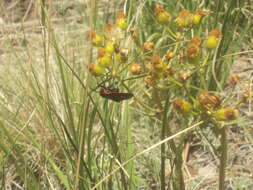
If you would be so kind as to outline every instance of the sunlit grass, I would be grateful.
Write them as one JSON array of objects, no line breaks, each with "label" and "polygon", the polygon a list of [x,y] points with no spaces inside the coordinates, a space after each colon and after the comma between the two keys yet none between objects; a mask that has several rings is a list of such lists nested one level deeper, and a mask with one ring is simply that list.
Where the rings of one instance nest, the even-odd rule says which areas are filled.
[{"label": "sunlit grass", "polygon": [[[138,40],[141,45],[150,38],[154,38],[158,48],[163,41],[163,35],[156,39],[163,31],[157,32],[158,24],[153,17],[154,1],[137,2],[133,0],[118,2],[107,2],[108,10],[104,8],[103,1],[90,1],[78,10],[73,19],[56,21],[42,0],[40,11],[40,24],[32,24],[34,31],[30,32],[30,26],[21,28],[24,23],[20,24],[21,31],[15,30],[16,37],[11,30],[6,29],[1,43],[6,45],[1,56],[0,75],[0,174],[1,188],[20,189],[91,189],[96,186],[100,189],[161,189],[168,185],[175,162],[175,152],[167,147],[173,146],[172,142],[184,142],[182,130],[193,125],[198,121],[184,120],[181,129],[175,128],[178,121],[170,119],[170,114],[174,112],[169,102],[174,98],[181,95],[179,90],[171,91],[169,95],[161,94],[168,99],[161,102],[164,110],[159,110],[155,102],[152,102],[152,91],[146,88],[142,80],[130,80],[123,83],[133,92],[136,99],[132,99],[118,103],[107,100],[99,96],[98,81],[87,71],[87,65],[96,61],[96,51],[88,39],[87,34],[88,29],[100,30],[106,23],[113,23],[117,12],[124,9],[130,27],[135,26],[138,31]],[[223,37],[213,59],[213,66],[208,69],[210,76],[206,84],[209,90],[222,92],[234,60],[236,56],[224,56],[241,51],[241,44],[248,50],[253,48],[248,46],[250,38],[250,29],[252,17],[249,5],[243,1],[230,2],[222,1],[207,2],[183,1],[170,1],[162,3],[174,18],[179,11],[186,9],[193,11],[199,8],[211,9],[213,13],[204,22],[205,26],[200,26],[195,35],[207,34],[210,29],[217,27],[222,30]],[[214,145],[201,144],[217,156]],[[131,38],[126,36],[124,46],[131,48]],[[235,183],[237,188],[246,186],[251,183],[245,177],[245,184]],[[131,78],[126,69],[122,74],[122,78]],[[139,56],[134,54],[129,59],[129,64]],[[186,181],[186,189],[195,183]],[[211,131],[203,131],[195,133],[206,135]],[[200,181],[203,186],[208,187],[208,182]],[[165,145],[159,142],[167,137]],[[206,137],[212,141],[217,142],[214,137]],[[216,74],[214,78],[212,74],[214,68]],[[196,93],[196,89],[192,89],[192,95]],[[248,132],[246,136],[253,141]],[[154,111],[163,111],[164,115],[159,112]],[[245,131],[250,130],[245,126]]]}]

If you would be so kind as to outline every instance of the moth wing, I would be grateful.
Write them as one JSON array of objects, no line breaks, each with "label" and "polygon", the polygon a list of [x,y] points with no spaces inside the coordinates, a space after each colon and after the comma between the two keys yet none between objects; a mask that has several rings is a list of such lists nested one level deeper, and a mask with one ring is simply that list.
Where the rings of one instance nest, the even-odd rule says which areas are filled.
[{"label": "moth wing", "polygon": [[133,97],[133,94],[131,93],[112,93],[110,99],[117,102],[121,102],[121,101],[129,99]]},{"label": "moth wing", "polygon": [[105,97],[103,98],[109,99],[116,102],[121,102],[121,101],[129,99],[133,97],[133,94],[131,93],[127,93],[119,92],[117,88],[117,90],[115,89],[114,91],[110,89],[102,87],[100,90],[100,96]]}]

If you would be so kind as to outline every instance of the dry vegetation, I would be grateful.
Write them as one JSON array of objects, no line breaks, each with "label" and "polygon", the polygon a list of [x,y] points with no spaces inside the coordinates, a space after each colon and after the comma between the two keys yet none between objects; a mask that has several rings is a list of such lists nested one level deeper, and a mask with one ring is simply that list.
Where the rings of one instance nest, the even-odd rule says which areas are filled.
[{"label": "dry vegetation", "polygon": [[[23,77],[25,73],[28,75],[38,74],[38,79],[44,81],[44,63],[45,53],[43,49],[45,41],[41,24],[39,6],[36,1],[28,0],[5,0],[0,2],[0,105],[9,110],[1,111],[0,119],[9,117],[8,125],[11,125],[13,115],[8,112],[15,113],[24,127],[19,131],[14,127],[10,133],[18,139],[26,132],[27,126],[23,121],[29,122],[29,130],[33,131],[36,135],[35,140],[40,143],[45,149],[50,148],[54,152],[56,160],[61,161],[60,168],[65,165],[60,147],[60,142],[55,141],[55,135],[47,128],[43,128],[44,123],[38,115],[44,113],[35,113],[36,109],[29,85]],[[89,27],[85,23],[84,16],[86,13],[86,5],[80,1],[55,0],[48,4],[52,12],[51,21],[53,29],[56,34],[59,41],[61,50],[64,50],[64,55],[67,59],[77,71],[81,71],[86,63],[87,53],[87,45],[85,42],[85,34]],[[251,101],[240,110],[245,119],[229,128],[228,137],[227,189],[243,189],[248,190],[253,189],[253,108]],[[215,139],[208,138],[209,131],[198,131],[194,136],[187,150],[188,157],[184,165],[186,175],[187,189],[216,189],[217,183],[218,160],[214,145],[216,145]],[[253,88],[253,57],[252,54],[238,58],[231,72],[236,73],[240,76],[240,87],[233,89],[229,86],[223,94],[233,94],[232,98],[238,99],[237,94],[240,94],[243,88]],[[159,130],[155,121],[148,128],[145,124],[150,122],[144,115],[143,118],[133,123],[133,129],[134,143],[138,152],[150,146],[159,140]],[[140,165],[137,169],[141,178],[145,179],[150,189],[158,189],[156,178],[153,174],[154,170],[158,168],[159,159],[154,155],[160,155],[159,150],[154,150],[153,152],[137,159],[136,162],[145,164]],[[17,142],[27,160],[26,160],[28,168],[37,171],[37,175],[47,175],[46,172],[52,172],[51,169],[43,168],[45,161],[38,150],[34,149],[29,144],[25,138],[20,138],[21,140]],[[5,160],[0,148],[0,165],[2,172],[0,172],[0,181],[5,178],[3,189],[25,189],[19,182],[19,177],[12,160]],[[54,72],[54,66],[50,65],[52,79],[49,83],[56,84],[55,89],[51,89],[55,96],[55,102],[62,104],[59,92],[57,92],[58,85],[56,76]],[[49,189],[61,189],[62,187],[52,175],[48,174],[49,180],[52,183],[50,188],[46,185],[42,183],[42,188]],[[48,60],[51,65],[55,62],[52,49],[48,49],[49,53]],[[105,9],[108,2],[105,1],[101,3],[100,9]],[[111,2],[112,6],[115,10],[122,5]],[[171,173],[168,166],[166,172],[168,179]],[[27,68],[27,73],[22,70]],[[62,112],[60,105],[59,112]],[[80,91],[78,86],[76,90]],[[73,76],[70,80],[74,80]],[[13,122],[17,122],[16,118]],[[98,130],[97,133],[102,132]]]}]

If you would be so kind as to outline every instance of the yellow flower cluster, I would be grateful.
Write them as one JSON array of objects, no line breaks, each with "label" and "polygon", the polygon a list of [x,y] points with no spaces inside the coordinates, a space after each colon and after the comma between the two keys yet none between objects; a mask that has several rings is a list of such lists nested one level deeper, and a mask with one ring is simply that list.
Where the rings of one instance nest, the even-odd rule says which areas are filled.
[{"label": "yellow flower cluster", "polygon": [[105,26],[101,31],[101,32],[91,30],[89,33],[89,37],[93,45],[100,48],[97,51],[97,64],[89,64],[88,67],[89,72],[96,77],[104,75],[106,71],[112,72],[113,65],[117,63],[124,63],[127,61],[128,57],[128,53],[129,53],[127,48],[120,48],[120,42],[118,38],[117,41],[113,35],[114,34],[115,34],[118,28],[122,30],[124,30],[128,27],[127,22],[125,15],[123,11],[119,11],[117,15],[116,23],[115,25],[109,24],[105,25]]}]

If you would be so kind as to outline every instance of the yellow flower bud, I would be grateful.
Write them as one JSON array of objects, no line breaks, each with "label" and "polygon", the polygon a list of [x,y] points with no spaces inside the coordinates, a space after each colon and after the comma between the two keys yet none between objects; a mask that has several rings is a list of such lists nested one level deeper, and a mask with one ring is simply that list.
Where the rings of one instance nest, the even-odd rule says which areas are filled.
[{"label": "yellow flower bud", "polygon": [[177,26],[182,27],[186,27],[187,25],[187,24],[183,18],[178,17],[178,18],[175,19],[175,24],[176,22]]},{"label": "yellow flower bud", "polygon": [[193,24],[195,24],[195,25],[199,24],[202,17],[200,16],[202,15],[196,14],[193,16]]},{"label": "yellow flower bud", "polygon": [[214,36],[209,36],[205,42],[205,46],[209,49],[213,49],[217,47],[218,43],[218,39]]},{"label": "yellow flower bud", "polygon": [[173,102],[173,104],[174,108],[181,112],[187,114],[185,113],[190,113],[192,110],[192,105],[188,102],[184,100],[177,98],[179,99],[175,99]]},{"label": "yellow flower bud", "polygon": [[229,108],[224,108],[217,110],[214,114],[215,119],[219,121],[223,121],[232,120],[237,118],[239,114],[239,111],[235,109]]},{"label": "yellow flower bud", "polygon": [[127,22],[125,18],[119,18],[118,20],[117,18],[116,24],[120,29],[125,30],[126,29],[128,25],[127,26]]},{"label": "yellow flower bud", "polygon": [[170,18],[170,16],[168,12],[164,11],[163,11],[159,13],[158,12],[156,19],[157,17],[157,21],[161,24],[167,24],[169,22]]},{"label": "yellow flower bud", "polygon": [[93,38],[92,39],[92,44],[95,46],[100,47],[104,44],[103,43],[104,40],[102,36],[95,34]]},{"label": "yellow flower bud", "polygon": [[197,25],[198,24],[199,24],[202,18],[208,14],[209,14],[213,11],[207,10],[199,9],[201,10],[197,10],[194,14],[193,19],[193,24]]},{"label": "yellow flower bud", "polygon": [[103,67],[110,67],[108,66],[112,64],[112,60],[111,56],[107,55],[106,55],[102,57],[98,60],[99,65]]},{"label": "yellow flower bud", "polygon": [[90,64],[89,63],[88,68],[89,72],[94,76],[100,76],[104,74],[104,68],[98,65]]},{"label": "yellow flower bud", "polygon": [[117,26],[118,27],[123,30],[125,30],[127,27],[127,23],[124,12],[123,11],[119,11],[117,14],[116,24]]},{"label": "yellow flower bud", "polygon": [[155,11],[156,18],[159,23],[162,24],[167,24],[169,22],[170,18],[170,14],[165,10],[161,4],[156,4]]},{"label": "yellow flower bud", "polygon": [[88,39],[89,39],[94,46],[100,47],[104,45],[104,37],[101,35],[97,34],[95,30],[88,30],[86,34]]},{"label": "yellow flower bud", "polygon": [[114,45],[113,43],[107,43],[105,47],[105,52],[111,55],[113,54],[115,50]]}]

